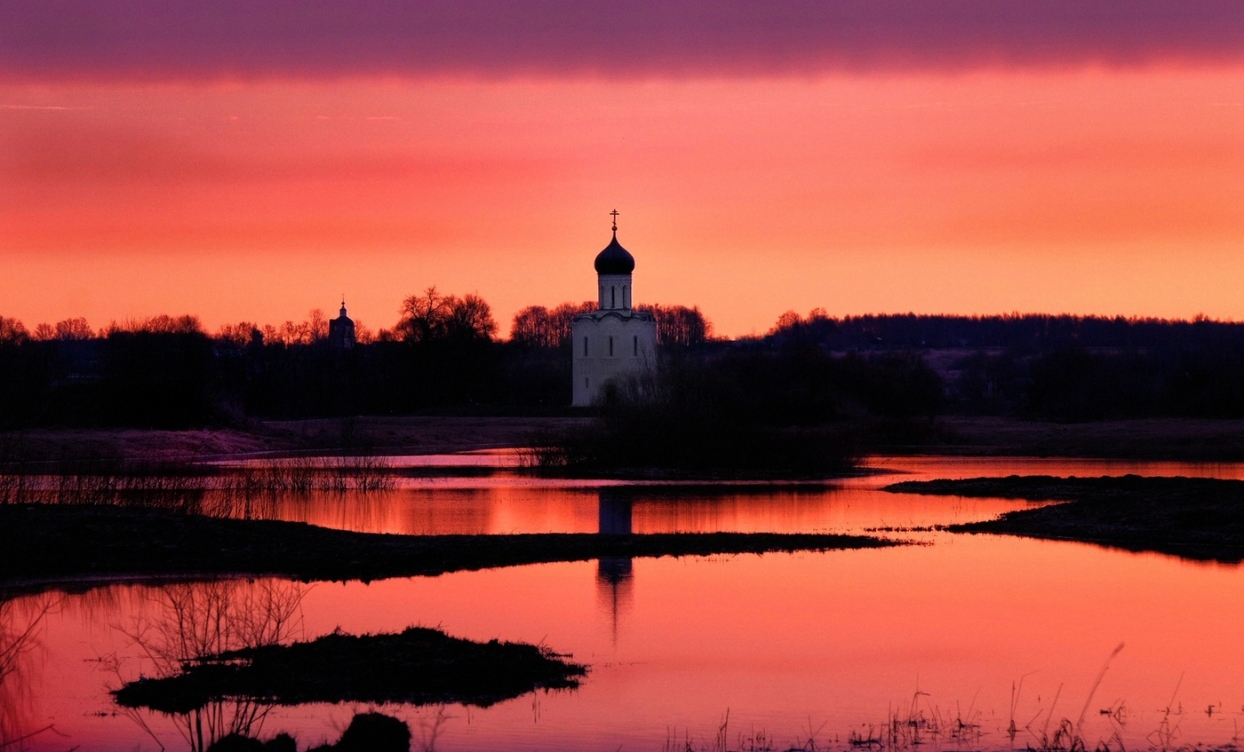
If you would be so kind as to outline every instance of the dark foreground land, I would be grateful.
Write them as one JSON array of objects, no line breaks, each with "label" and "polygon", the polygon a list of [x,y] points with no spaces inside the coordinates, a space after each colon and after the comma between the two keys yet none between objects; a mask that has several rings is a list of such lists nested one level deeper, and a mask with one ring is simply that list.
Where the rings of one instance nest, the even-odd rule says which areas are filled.
[{"label": "dark foreground land", "polygon": [[571,534],[407,536],[354,533],[291,522],[222,519],[156,510],[98,506],[15,504],[0,506],[0,584],[36,590],[86,580],[179,576],[273,575],[302,580],[366,580],[530,564],[612,558],[810,551],[883,547],[898,543],[871,537],[846,535],[737,533],[617,535]]},{"label": "dark foreground land", "polygon": [[1018,476],[956,480],[908,481],[885,487],[893,492],[1065,502],[1038,508],[1008,512],[996,520],[951,526],[951,532],[996,533],[1047,539],[1083,541],[1133,551],[1152,551],[1198,560],[1237,563],[1244,561],[1244,481],[1177,477],[1128,477],[1064,478],[1045,476]]},{"label": "dark foreground land", "polygon": [[120,706],[143,707],[167,713],[187,713],[217,701],[242,699],[266,704],[289,705],[322,702],[441,704],[468,704],[484,707],[540,689],[573,689],[588,669],[531,644],[493,641],[484,643],[451,637],[436,629],[412,627],[400,633],[357,636],[335,632],[312,641],[251,647],[197,658],[185,664],[177,676],[131,681],[113,693]]}]

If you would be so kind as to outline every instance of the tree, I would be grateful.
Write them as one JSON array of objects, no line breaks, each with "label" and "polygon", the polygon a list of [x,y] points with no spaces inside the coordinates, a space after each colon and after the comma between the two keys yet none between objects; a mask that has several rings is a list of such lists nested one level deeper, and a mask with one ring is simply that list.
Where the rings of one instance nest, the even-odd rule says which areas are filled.
[{"label": "tree", "polygon": [[85,340],[94,338],[94,333],[86,319],[80,317],[63,320],[55,324],[54,335],[57,340],[67,341]]},{"label": "tree", "polygon": [[116,333],[174,334],[203,335],[204,331],[198,318],[190,315],[174,317],[163,314],[144,319],[131,319],[121,323],[113,321],[106,330],[101,331],[101,337],[110,337]]},{"label": "tree", "polygon": [[650,306],[640,306],[638,310],[646,310],[653,313],[657,323],[657,340],[659,344],[667,346],[690,346],[702,344],[711,337],[712,325],[703,315],[697,307],[652,305]]},{"label": "tree", "polygon": [[423,294],[409,297],[404,301],[401,311],[402,316],[396,327],[396,334],[405,341],[418,343],[450,340],[457,341],[491,341],[497,329],[490,307],[480,296],[472,293],[459,298],[453,295],[443,296],[433,286],[426,289]]},{"label": "tree", "polygon": [[515,316],[511,331],[511,341],[526,347],[561,348],[569,342],[574,318],[579,315],[594,310],[597,304],[588,301],[581,303],[564,303],[551,310],[541,306],[531,306],[522,310]]},{"label": "tree", "polygon": [[221,326],[217,334],[216,339],[237,348],[243,348],[254,340],[257,332],[261,341],[263,340],[263,335],[257,324],[250,322],[241,322],[237,324],[226,324]]},{"label": "tree", "polygon": [[28,333],[22,322],[16,319],[0,316],[0,345],[13,344],[19,344],[28,339]]},{"label": "tree", "polygon": [[328,339],[329,329],[328,321],[322,310],[317,308],[310,311],[308,320],[306,324],[307,333],[312,343]]},{"label": "tree", "polygon": [[406,298],[402,306],[400,319],[395,328],[398,335],[407,342],[426,342],[444,338],[448,311],[448,300],[439,294],[434,285],[425,290],[422,296],[416,295]]},{"label": "tree", "polygon": [[448,297],[449,315],[447,333],[449,338],[457,340],[478,340],[491,341],[497,330],[497,326],[492,316],[490,306],[477,294],[469,293],[459,299],[452,296]]}]

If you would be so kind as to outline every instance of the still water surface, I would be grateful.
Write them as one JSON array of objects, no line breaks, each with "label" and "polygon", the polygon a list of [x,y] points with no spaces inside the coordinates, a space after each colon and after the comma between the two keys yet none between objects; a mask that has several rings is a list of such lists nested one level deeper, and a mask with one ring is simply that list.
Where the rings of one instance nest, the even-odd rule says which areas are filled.
[{"label": "still water surface", "polygon": [[[299,604],[284,635],[308,640],[337,628],[356,633],[399,630],[411,624],[438,626],[458,637],[539,642],[593,667],[579,691],[526,696],[488,708],[387,706],[384,711],[408,720],[419,739],[446,750],[660,750],[689,740],[696,748],[711,749],[724,720],[729,748],[800,746],[814,735],[818,746],[848,747],[849,735],[878,736],[891,717],[923,719],[922,737],[936,746],[999,749],[1036,745],[1065,718],[1078,722],[1089,745],[1117,736],[1130,748],[1197,743],[1227,745],[1244,733],[1244,570],[1068,543],[922,532],[887,532],[926,544],[889,549],[779,555],[621,560],[543,565],[364,583],[304,585],[273,580],[187,585],[117,585],[80,594],[45,595],[7,603],[0,615],[14,631],[47,606],[34,646],[0,687],[0,741],[51,726],[12,749],[187,749],[182,719],[117,712],[106,689],[159,668],[142,649],[180,632],[176,619],[187,603],[253,611],[273,600]],[[865,531],[983,520],[1026,505],[1020,502],[888,494],[878,488],[898,479],[1020,474],[1244,476],[1244,466],[1050,460],[877,458],[870,464],[893,471],[824,485],[685,485],[538,481],[501,471],[484,477],[405,478],[397,490],[379,495],[290,497],[276,507],[280,517],[347,529],[424,534],[571,531]],[[262,721],[262,736],[288,729],[305,745],[337,737],[358,707],[314,705],[272,709]],[[505,465],[513,459],[502,453],[419,463]],[[1101,667],[1119,644],[1124,645],[1089,700]]]}]

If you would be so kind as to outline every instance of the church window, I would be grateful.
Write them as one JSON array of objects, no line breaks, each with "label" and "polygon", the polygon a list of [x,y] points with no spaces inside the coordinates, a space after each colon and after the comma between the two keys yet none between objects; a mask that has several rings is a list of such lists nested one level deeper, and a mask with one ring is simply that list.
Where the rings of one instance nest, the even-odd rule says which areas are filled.
[{"label": "church window", "polygon": [[623,286],[623,308],[630,308],[629,286]]},{"label": "church window", "polygon": [[611,308],[616,308],[616,287],[611,286]]},{"label": "church window", "polygon": [[614,339],[611,335],[608,340],[609,344],[609,356],[612,357],[614,353],[613,348],[613,341]]},{"label": "church window", "polygon": [[636,334],[633,338],[633,349],[634,347],[633,355],[637,357],[638,355],[638,337]]},{"label": "church window", "polygon": [[585,388],[588,388],[590,385],[590,379],[585,377]]},{"label": "church window", "polygon": [[589,339],[585,336],[583,340],[583,353],[585,357],[589,355]]}]

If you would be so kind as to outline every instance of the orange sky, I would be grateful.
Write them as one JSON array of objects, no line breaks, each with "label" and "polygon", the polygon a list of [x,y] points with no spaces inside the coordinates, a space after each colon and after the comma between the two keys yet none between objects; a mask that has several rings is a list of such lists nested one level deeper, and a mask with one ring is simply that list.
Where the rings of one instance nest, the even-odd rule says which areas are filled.
[{"label": "orange sky", "polygon": [[503,333],[517,308],[593,297],[592,257],[608,242],[608,210],[621,211],[619,239],[637,256],[637,301],[700,306],[723,335],[764,332],[784,310],[823,307],[834,315],[906,311],[967,314],[1033,311],[1244,319],[1244,66],[1226,61],[1121,67],[1071,66],[604,79],[583,75],[504,79],[446,75],[221,81],[8,81],[0,84],[0,313],[28,324],[84,315],[93,324],[160,313],[199,315],[210,329],[226,322],[302,320],[310,308],[333,310],[344,291],[352,315],[373,328],[392,326],[402,298],[433,284],[453,294],[476,291],[492,304]]}]

